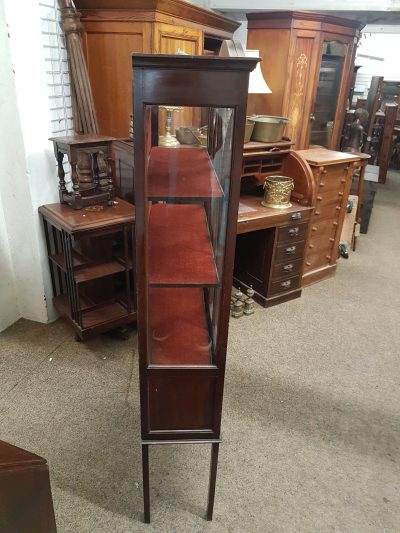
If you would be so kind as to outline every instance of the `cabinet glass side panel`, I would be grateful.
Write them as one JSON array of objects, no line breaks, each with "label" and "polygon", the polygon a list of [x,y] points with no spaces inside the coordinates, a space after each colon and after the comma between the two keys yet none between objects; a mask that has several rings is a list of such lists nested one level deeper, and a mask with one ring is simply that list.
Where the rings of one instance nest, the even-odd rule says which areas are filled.
[{"label": "cabinet glass side panel", "polygon": [[316,96],[313,115],[313,120],[310,135],[310,144],[314,144],[329,147],[333,129],[340,87],[343,71],[343,67],[348,45],[335,41],[324,41]]},{"label": "cabinet glass side panel", "polygon": [[212,365],[215,360],[215,347],[217,343],[219,310],[221,302],[221,281],[223,277],[226,231],[230,183],[234,110],[230,108],[186,107],[175,105],[150,106],[151,110],[144,115],[150,117],[146,158],[147,200],[149,206],[147,247],[149,316],[148,321],[148,365],[187,366]]}]

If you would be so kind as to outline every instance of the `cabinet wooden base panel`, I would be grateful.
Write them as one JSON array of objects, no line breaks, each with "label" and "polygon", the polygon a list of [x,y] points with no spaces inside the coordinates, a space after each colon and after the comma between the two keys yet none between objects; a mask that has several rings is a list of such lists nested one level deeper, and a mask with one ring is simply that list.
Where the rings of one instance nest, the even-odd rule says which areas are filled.
[{"label": "cabinet wooden base panel", "polygon": [[334,276],[336,272],[336,264],[334,265],[325,266],[320,269],[311,271],[310,273],[305,273],[302,278],[302,287],[304,287],[323,280]]}]

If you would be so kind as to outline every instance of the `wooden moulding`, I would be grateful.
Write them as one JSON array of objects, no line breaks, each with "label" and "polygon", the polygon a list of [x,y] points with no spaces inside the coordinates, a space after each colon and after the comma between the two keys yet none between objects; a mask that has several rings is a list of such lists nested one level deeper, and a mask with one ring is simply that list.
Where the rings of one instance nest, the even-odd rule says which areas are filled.
[{"label": "wooden moulding", "polygon": [[303,22],[317,23],[312,29],[326,30],[325,25],[331,25],[351,28],[356,31],[360,31],[365,25],[356,20],[352,20],[321,13],[302,11],[275,11],[271,12],[250,13],[246,15],[248,20],[248,29],[279,28],[288,28],[292,27],[296,28],[298,24],[300,28],[304,28]]},{"label": "wooden moulding", "polygon": [[207,28],[218,30],[226,33],[232,35],[240,25],[240,23],[213,12],[179,0],[75,0],[76,8],[82,11],[83,20],[114,20],[142,22],[167,22],[176,24],[177,20],[171,20],[171,17],[182,20],[182,25],[186,26],[190,23],[197,27]]}]

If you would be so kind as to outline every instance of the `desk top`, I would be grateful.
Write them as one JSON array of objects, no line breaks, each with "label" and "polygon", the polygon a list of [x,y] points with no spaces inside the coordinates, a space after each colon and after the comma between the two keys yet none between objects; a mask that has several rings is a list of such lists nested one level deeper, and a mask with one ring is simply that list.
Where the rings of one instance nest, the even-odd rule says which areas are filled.
[{"label": "desk top", "polygon": [[119,225],[134,222],[135,218],[135,207],[131,204],[119,198],[115,198],[113,207],[105,204],[90,206],[77,210],[65,204],[57,203],[44,205],[39,207],[39,211],[44,218],[57,227],[71,233],[77,233],[90,230],[94,230],[115,225]]},{"label": "desk top", "polygon": [[295,151],[301,156],[311,165],[320,166],[324,166],[343,163],[359,161],[360,157],[353,153],[339,152],[331,150],[321,147],[317,147],[304,150]]},{"label": "desk top", "polygon": [[[262,196],[241,196],[239,205],[237,231],[237,234],[284,225],[296,221],[301,221],[306,220],[310,217],[313,207],[307,206],[303,206],[293,201],[291,207],[284,209],[278,209],[267,207],[261,205]],[[296,213],[300,213],[300,216],[291,217]]]}]

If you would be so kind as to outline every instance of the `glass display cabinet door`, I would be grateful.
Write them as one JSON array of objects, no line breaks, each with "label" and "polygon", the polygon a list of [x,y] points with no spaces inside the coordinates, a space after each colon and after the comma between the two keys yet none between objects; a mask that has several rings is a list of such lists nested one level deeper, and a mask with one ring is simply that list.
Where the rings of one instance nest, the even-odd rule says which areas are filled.
[{"label": "glass display cabinet door", "polygon": [[348,48],[347,44],[332,40],[325,40],[323,43],[322,54],[317,85],[316,95],[313,114],[311,118],[310,144],[321,145],[330,148],[335,119],[342,80],[344,64]]},{"label": "glass display cabinet door", "polygon": [[[207,123],[201,127],[192,123],[171,133],[171,117],[167,118],[169,123],[166,130],[163,123],[158,124],[156,135],[152,131],[147,137],[152,140],[147,147],[147,201],[149,206],[147,259],[149,268],[148,284],[149,318],[147,323],[148,355],[148,365],[184,366],[215,365],[218,339],[218,311],[220,306],[227,221],[227,203],[229,198],[234,112],[233,108],[207,108],[205,113],[200,108],[169,107],[174,114],[180,113],[195,118],[207,115]],[[154,111],[149,105],[146,111],[150,125]]]},{"label": "glass display cabinet door", "polygon": [[176,56],[133,55],[134,74],[136,253],[142,452],[145,522],[150,521],[148,446],[157,444],[189,442],[212,445],[209,493],[207,518],[212,519],[220,430],[226,354],[243,147],[249,72],[254,69],[258,59]]}]

